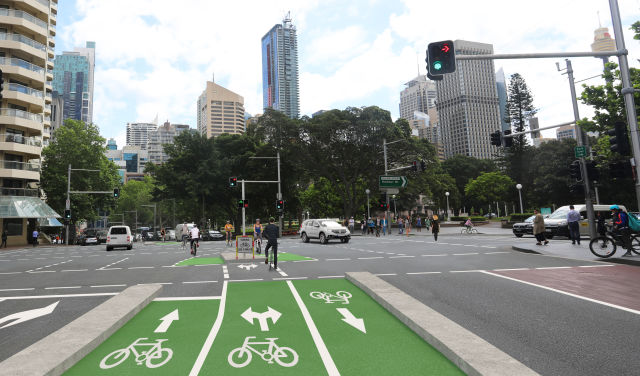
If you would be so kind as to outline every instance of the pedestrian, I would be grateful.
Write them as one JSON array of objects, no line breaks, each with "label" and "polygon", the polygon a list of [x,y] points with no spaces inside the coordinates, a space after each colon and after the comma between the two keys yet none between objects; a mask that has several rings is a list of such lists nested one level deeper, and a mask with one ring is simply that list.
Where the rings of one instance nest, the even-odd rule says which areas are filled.
[{"label": "pedestrian", "polygon": [[148,229],[143,227],[141,235],[141,239],[144,246],[146,239],[147,241],[148,233]]},{"label": "pedestrian", "polygon": [[366,235],[367,228],[366,223],[366,219],[364,216],[363,219],[361,221],[361,229],[363,237],[365,235]]},{"label": "pedestrian", "polygon": [[431,226],[431,222],[428,216],[426,217],[425,218],[425,227],[427,231],[429,231]]},{"label": "pedestrian", "polygon": [[538,210],[534,210],[535,217],[533,221],[533,233],[537,241],[536,245],[542,245],[543,241],[546,246],[549,242],[545,237],[545,228],[544,219]]},{"label": "pedestrian", "polygon": [[380,237],[381,220],[380,218],[376,216],[375,223],[375,229],[376,237]]},{"label": "pedestrian", "polygon": [[4,247],[7,248],[7,244],[8,230],[5,228],[2,233],[2,243],[0,244],[0,248]]},{"label": "pedestrian", "polygon": [[163,242],[165,242],[165,228],[162,228],[161,231],[161,237]]},{"label": "pedestrian", "polygon": [[382,218],[381,223],[383,236],[386,236],[387,222],[386,216]]},{"label": "pedestrian", "polygon": [[404,222],[405,224],[406,229],[405,233],[408,237],[411,229],[411,225],[412,223],[411,221],[411,217],[409,216],[407,216]]},{"label": "pedestrian", "polygon": [[353,217],[354,216],[351,216],[348,223],[350,233],[353,234],[354,232],[355,225],[355,221]]},{"label": "pedestrian", "polygon": [[417,216],[416,223],[417,232],[421,232],[422,222],[421,217],[419,216]]},{"label": "pedestrian", "polygon": [[375,222],[374,221],[370,216],[367,223],[368,227],[368,233],[373,235],[374,233]]},{"label": "pedestrian", "polygon": [[32,235],[33,247],[36,247],[38,243],[38,237],[39,233],[36,228],[33,232]]},{"label": "pedestrian", "polygon": [[265,248],[265,264],[269,264],[269,260],[268,253],[270,248],[272,248],[273,256],[273,264],[275,269],[277,269],[277,254],[278,246],[277,239],[279,236],[279,228],[275,225],[275,221],[274,217],[269,217],[269,223],[264,229],[264,235],[267,239],[267,244]]},{"label": "pedestrian", "polygon": [[403,233],[403,220],[401,216],[399,217],[398,217],[397,221],[399,232],[398,232],[401,236]]},{"label": "pedestrian", "polygon": [[576,244],[580,245],[580,241],[579,222],[581,218],[580,214],[575,210],[574,205],[570,205],[570,209],[567,215],[567,220],[569,233],[572,244]]},{"label": "pedestrian", "polygon": [[435,213],[432,217],[431,222],[431,230],[434,236],[434,240],[437,241],[438,234],[440,229],[439,219],[437,215]]}]

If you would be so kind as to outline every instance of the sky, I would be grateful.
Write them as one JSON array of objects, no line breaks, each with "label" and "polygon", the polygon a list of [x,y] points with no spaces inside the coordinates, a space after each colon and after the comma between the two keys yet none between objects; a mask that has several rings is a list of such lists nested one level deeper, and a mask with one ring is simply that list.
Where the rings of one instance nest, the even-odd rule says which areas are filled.
[{"label": "sky", "polygon": [[[120,148],[125,142],[126,123],[133,122],[169,121],[196,127],[196,101],[210,79],[244,97],[246,111],[252,115],[262,113],[261,37],[289,13],[298,33],[300,102],[301,115],[310,115],[316,111],[375,105],[390,111],[393,119],[397,119],[400,93],[411,79],[425,72],[425,50],[429,42],[460,39],[493,44],[495,53],[578,52],[589,51],[598,23],[613,32],[608,0],[539,0],[525,7],[522,2],[510,0],[479,1],[475,0],[442,1],[406,0],[247,0],[243,1],[161,0],[61,0],[58,6],[56,54],[84,46],[86,41],[96,41],[94,120],[105,138],[115,138]],[[495,60],[495,69],[503,68],[506,77],[518,72],[525,79],[532,92],[541,127],[572,121],[573,113],[567,78],[556,69],[556,61],[564,67],[564,59]],[[640,41],[634,40],[629,26],[640,19],[640,0],[620,0],[619,5],[631,67],[640,67]],[[572,58],[576,81],[601,74],[602,60],[594,58]],[[582,104],[579,115],[586,118],[594,112]],[[602,84],[600,77],[584,81],[590,85]],[[554,137],[555,131],[543,131],[543,137]]]}]

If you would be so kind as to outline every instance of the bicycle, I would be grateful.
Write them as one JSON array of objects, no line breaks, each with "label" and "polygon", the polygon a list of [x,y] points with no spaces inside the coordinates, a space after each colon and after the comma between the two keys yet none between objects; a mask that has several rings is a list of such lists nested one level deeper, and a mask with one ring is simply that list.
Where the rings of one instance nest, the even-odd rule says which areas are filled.
[{"label": "bicycle", "polygon": [[[158,368],[165,364],[172,358],[173,352],[170,348],[162,348],[162,342],[167,341],[167,339],[157,339],[155,343],[143,343],[140,341],[148,340],[148,338],[138,338],[135,342],[125,348],[116,350],[104,357],[100,363],[100,368],[105,369],[116,367],[127,359],[131,353],[134,353],[136,365],[142,365],[143,361],[147,368]],[[137,347],[146,347],[151,346],[150,350],[138,352]],[[154,363],[157,359],[159,362]]]},{"label": "bicycle", "polygon": [[[250,336],[245,338],[244,342],[242,346],[231,351],[228,356],[228,361],[230,365],[236,368],[240,368],[244,367],[250,363],[252,359],[252,352],[256,354],[269,364],[273,364],[274,360],[278,364],[284,367],[291,367],[297,364],[298,360],[298,355],[292,348],[279,346],[274,342],[279,338],[265,338],[266,342],[251,341],[249,340],[257,338]],[[266,350],[259,351],[253,347],[255,345],[266,345],[268,346]]]},{"label": "bicycle", "polygon": [[261,236],[258,236],[255,241],[256,245],[256,253],[261,254],[262,246],[262,240]]},{"label": "bicycle", "polygon": [[191,253],[195,258],[197,251],[198,246],[199,248],[199,239],[197,238],[191,240],[190,249],[191,247]]},{"label": "bicycle", "polygon": [[477,229],[474,228],[476,227],[466,227],[461,229],[461,234],[476,234],[478,233]]},{"label": "bicycle", "polygon": [[[624,246],[622,238],[622,234],[608,230],[607,230],[605,235],[600,235],[592,240],[589,245],[590,251],[598,257],[605,258],[611,257],[615,254],[618,245],[622,247]],[[636,254],[640,255],[640,234],[630,234],[630,251]]]},{"label": "bicycle", "polygon": [[230,247],[231,246],[232,246],[231,240],[232,242],[231,235],[231,231],[226,231],[226,246]]}]

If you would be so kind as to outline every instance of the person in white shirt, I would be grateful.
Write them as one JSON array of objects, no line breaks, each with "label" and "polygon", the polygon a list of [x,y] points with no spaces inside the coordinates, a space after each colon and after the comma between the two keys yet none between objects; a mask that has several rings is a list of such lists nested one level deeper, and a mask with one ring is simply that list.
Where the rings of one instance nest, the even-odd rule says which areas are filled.
[{"label": "person in white shirt", "polygon": [[[200,232],[197,226],[198,225],[194,225],[192,229],[190,231],[190,244],[191,254],[195,256],[197,247],[198,247],[198,243]],[[195,241],[196,245],[196,248],[193,247]]]}]

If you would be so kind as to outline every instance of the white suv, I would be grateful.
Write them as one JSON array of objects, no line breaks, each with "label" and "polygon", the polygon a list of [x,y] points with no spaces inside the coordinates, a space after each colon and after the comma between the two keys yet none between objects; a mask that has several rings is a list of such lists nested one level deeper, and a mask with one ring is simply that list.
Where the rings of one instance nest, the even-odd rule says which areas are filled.
[{"label": "white suv", "polygon": [[308,243],[310,238],[319,239],[321,244],[326,244],[331,239],[339,239],[343,243],[348,243],[351,235],[348,229],[332,219],[308,219],[302,223],[300,230],[300,235],[303,242]]},{"label": "white suv", "polygon": [[126,247],[127,250],[131,250],[133,243],[133,237],[130,230],[129,226],[113,226],[109,228],[107,235],[106,247],[106,251],[109,251],[117,247]]}]

